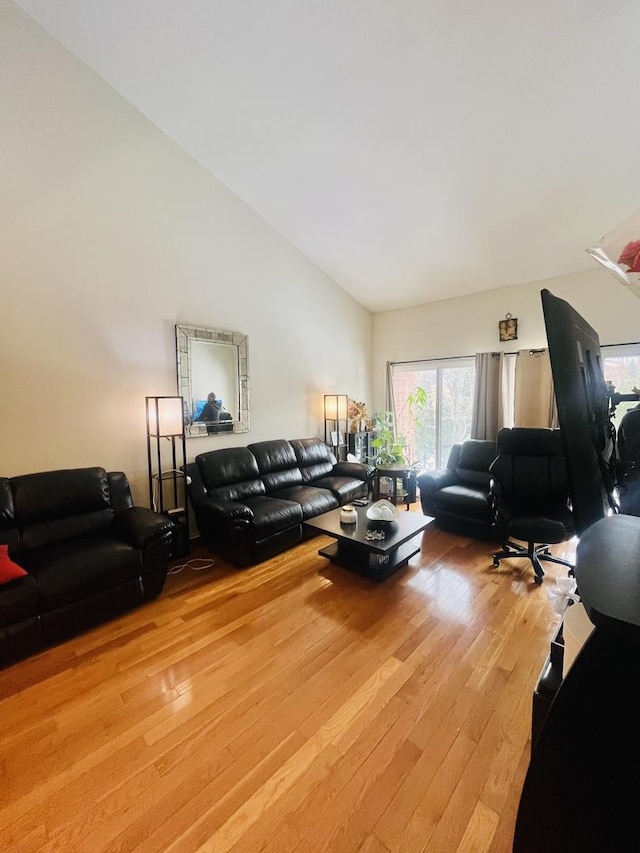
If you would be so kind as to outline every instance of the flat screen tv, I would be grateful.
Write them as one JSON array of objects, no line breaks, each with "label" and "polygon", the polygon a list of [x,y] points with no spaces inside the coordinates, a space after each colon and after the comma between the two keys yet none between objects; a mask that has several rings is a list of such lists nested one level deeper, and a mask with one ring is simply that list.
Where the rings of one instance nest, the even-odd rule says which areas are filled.
[{"label": "flat screen tv", "polygon": [[615,449],[615,432],[610,415],[610,389],[604,379],[598,334],[568,302],[543,289],[541,295],[559,422],[562,434],[576,529],[578,535],[596,521],[616,510],[615,487],[616,468]]}]

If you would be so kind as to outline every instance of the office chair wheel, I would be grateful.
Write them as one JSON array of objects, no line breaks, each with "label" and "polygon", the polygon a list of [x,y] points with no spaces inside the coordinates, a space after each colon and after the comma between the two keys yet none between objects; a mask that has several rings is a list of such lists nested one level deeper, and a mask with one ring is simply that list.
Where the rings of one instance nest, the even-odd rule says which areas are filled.
[{"label": "office chair wheel", "polygon": [[499,567],[499,560],[495,558],[493,560],[493,567],[495,568]]},{"label": "office chair wheel", "polygon": [[538,576],[539,575],[535,575],[534,578],[534,580],[537,585],[541,585],[543,582],[543,578]]}]

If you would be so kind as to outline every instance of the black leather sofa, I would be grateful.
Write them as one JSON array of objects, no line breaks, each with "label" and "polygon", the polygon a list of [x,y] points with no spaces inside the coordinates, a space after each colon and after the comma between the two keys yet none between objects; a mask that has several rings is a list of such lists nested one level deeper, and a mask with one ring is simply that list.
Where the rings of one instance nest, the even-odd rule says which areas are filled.
[{"label": "black leather sofa", "polygon": [[122,472],[107,473],[101,467],[44,472],[0,479],[0,543],[9,545],[9,557],[28,573],[24,576],[0,585],[0,664],[28,655],[43,645],[56,642],[158,595],[163,588],[169,561],[168,544],[174,524],[168,518],[141,507],[134,507],[127,478]]},{"label": "black leather sofa", "polygon": [[433,516],[438,526],[445,530],[478,539],[499,541],[502,532],[495,529],[489,488],[491,477],[488,469],[496,456],[496,441],[468,439],[452,446],[446,468],[424,471],[418,474],[417,479],[422,509],[425,515]]},{"label": "black leather sofa", "polygon": [[237,566],[247,566],[264,560],[299,543],[303,536],[302,522],[368,494],[373,467],[362,463],[338,462],[326,444],[319,439],[308,438],[293,440],[281,439],[254,443],[244,447],[220,449],[200,454],[184,468],[190,479],[188,490],[201,536],[214,551]]}]

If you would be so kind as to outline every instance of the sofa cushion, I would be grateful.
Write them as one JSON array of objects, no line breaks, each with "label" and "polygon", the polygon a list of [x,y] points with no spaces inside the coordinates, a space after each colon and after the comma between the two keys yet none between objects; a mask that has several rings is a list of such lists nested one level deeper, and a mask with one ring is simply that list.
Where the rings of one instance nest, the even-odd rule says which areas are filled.
[{"label": "sofa cushion", "polygon": [[270,494],[280,489],[297,485],[302,483],[302,477],[293,448],[287,440],[269,440],[248,445],[248,449],[252,452],[256,459],[261,478],[265,486],[266,493]]},{"label": "sofa cushion", "polygon": [[337,498],[341,505],[354,499],[367,496],[368,490],[368,485],[363,481],[356,478],[333,476],[326,476],[312,482],[314,487],[330,490]]},{"label": "sofa cushion", "polygon": [[111,503],[108,479],[104,468],[90,468],[52,471],[15,477],[11,479],[15,517],[21,530],[21,549],[33,549],[94,534],[108,529],[113,521],[114,513]]},{"label": "sofa cushion", "polygon": [[289,528],[302,523],[303,517],[302,508],[299,503],[267,496],[257,496],[246,499],[243,503],[250,508],[253,514],[252,524],[254,532],[254,539],[259,540],[271,535],[281,532]]},{"label": "sofa cushion", "polygon": [[491,514],[491,508],[488,495],[488,488],[469,487],[462,484],[454,484],[442,488],[433,495],[433,502],[436,513],[440,511],[468,517],[484,521],[489,521]]},{"label": "sofa cushion", "polygon": [[260,474],[255,456],[245,447],[239,447],[210,451],[196,456],[195,461],[198,466],[205,489],[219,501],[238,501],[245,502],[246,498],[259,496],[265,494],[265,486],[260,478]]},{"label": "sofa cushion", "polygon": [[25,568],[37,579],[39,596],[39,610],[45,612],[84,599],[138,578],[142,571],[142,556],[140,551],[124,543],[109,537],[100,535],[81,541],[63,542],[30,551],[24,555]]},{"label": "sofa cushion", "polygon": [[314,486],[310,486],[296,485],[273,492],[272,497],[297,502],[302,507],[303,521],[339,507],[339,501],[332,492],[325,488],[318,488]]}]

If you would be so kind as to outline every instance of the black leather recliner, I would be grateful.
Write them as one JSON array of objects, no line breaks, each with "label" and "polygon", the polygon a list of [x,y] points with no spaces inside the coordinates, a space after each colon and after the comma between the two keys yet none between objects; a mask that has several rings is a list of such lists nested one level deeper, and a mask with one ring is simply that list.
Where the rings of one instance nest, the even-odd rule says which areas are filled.
[{"label": "black leather recliner", "polygon": [[359,463],[337,462],[331,450],[319,439],[310,439],[264,441],[241,447],[214,450],[196,456],[195,461],[185,466],[185,472],[190,478],[188,489],[200,534],[213,550],[237,566],[247,566],[267,559],[299,543],[303,535],[302,522],[343,505],[354,499],[368,494],[373,467]]},{"label": "black leather recliner", "polygon": [[24,656],[45,644],[56,642],[159,594],[165,582],[169,559],[168,545],[174,524],[171,520],[148,509],[134,506],[125,473],[89,468],[53,471],[0,479],[0,542],[9,545],[10,558],[25,570],[27,575],[0,585],[0,664]]},{"label": "black leather recliner", "polygon": [[496,442],[487,440],[468,439],[452,446],[446,468],[420,472],[417,477],[422,510],[425,515],[433,516],[438,526],[451,532],[485,540],[501,538],[493,525],[493,516],[489,494],[490,473],[489,468],[496,455]]}]

